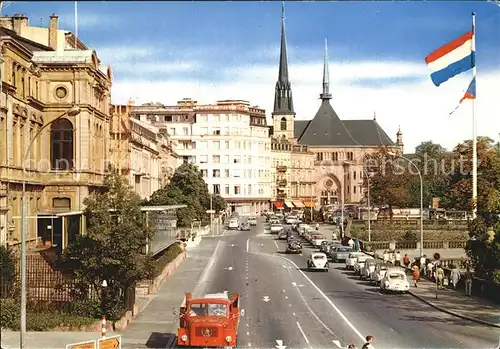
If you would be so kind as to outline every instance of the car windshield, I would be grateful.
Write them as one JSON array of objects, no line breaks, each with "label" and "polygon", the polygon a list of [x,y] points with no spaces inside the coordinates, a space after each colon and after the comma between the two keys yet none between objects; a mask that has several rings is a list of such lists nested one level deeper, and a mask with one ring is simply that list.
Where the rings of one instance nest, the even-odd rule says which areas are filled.
[{"label": "car windshield", "polygon": [[346,247],[339,247],[338,249],[337,247],[337,252],[350,252],[351,250],[350,248]]},{"label": "car windshield", "polygon": [[272,224],[271,227],[281,227],[281,225],[277,224]]},{"label": "car windshield", "polygon": [[227,317],[227,304],[217,304],[199,303],[191,304],[190,316],[208,316]]},{"label": "car windshield", "polygon": [[395,280],[404,280],[404,275],[399,273],[389,274],[390,279]]},{"label": "car windshield", "polygon": [[318,260],[324,259],[326,257],[323,255],[315,255],[314,254],[313,259]]}]

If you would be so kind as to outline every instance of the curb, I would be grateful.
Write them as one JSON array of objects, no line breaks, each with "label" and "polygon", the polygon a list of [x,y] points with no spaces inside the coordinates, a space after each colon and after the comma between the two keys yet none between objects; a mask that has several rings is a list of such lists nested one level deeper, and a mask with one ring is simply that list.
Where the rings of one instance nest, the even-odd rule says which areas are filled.
[{"label": "curb", "polygon": [[430,306],[440,311],[456,317],[457,317],[477,323],[488,326],[493,327],[500,328],[500,324],[498,324],[486,321],[471,317],[460,314],[437,305],[421,296],[417,295],[411,291],[408,291],[409,294]]}]

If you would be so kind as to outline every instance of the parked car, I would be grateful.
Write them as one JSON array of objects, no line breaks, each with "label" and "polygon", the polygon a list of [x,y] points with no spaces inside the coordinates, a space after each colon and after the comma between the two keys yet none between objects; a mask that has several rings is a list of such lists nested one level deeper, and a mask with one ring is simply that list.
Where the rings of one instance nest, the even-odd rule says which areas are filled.
[{"label": "parked car", "polygon": [[298,218],[295,216],[290,215],[285,218],[285,223],[288,224],[293,224],[297,222]]},{"label": "parked car", "polygon": [[312,234],[310,240],[311,243],[314,247],[319,248],[324,240],[328,242],[327,237],[321,234]]},{"label": "parked car", "polygon": [[358,257],[361,256],[366,255],[362,252],[351,252],[345,262],[346,264],[346,269],[353,269]]},{"label": "parked car", "polygon": [[249,220],[247,220],[250,225],[253,226],[257,225],[257,218],[252,216],[247,219]]},{"label": "parked car", "polygon": [[307,266],[308,270],[317,270],[328,271],[329,267],[329,266],[326,254],[321,252],[312,252],[309,257],[307,261]]},{"label": "parked car", "polygon": [[334,244],[333,244],[331,249],[330,249],[329,253],[331,257],[334,262],[345,261],[353,251],[352,247]]},{"label": "parked car", "polygon": [[386,272],[389,268],[393,267],[393,265],[389,263],[379,263],[375,266],[375,270],[371,273],[370,277],[370,281],[376,285],[380,284],[380,283],[384,276]]},{"label": "parked car", "polygon": [[366,261],[371,259],[375,259],[371,256],[368,255],[358,256],[357,260],[354,265],[354,271],[355,275],[360,275],[361,271],[364,267]]},{"label": "parked car", "polygon": [[287,231],[286,233],[283,229],[282,231],[280,231],[278,235],[278,239],[282,240],[286,240],[288,237]]},{"label": "parked car", "polygon": [[332,243],[326,240],[324,241],[322,241],[320,246],[319,247],[319,251],[327,254],[329,249],[329,247],[328,246]]},{"label": "parked car", "polygon": [[410,285],[407,279],[406,274],[401,268],[393,268],[388,269],[385,274],[383,279],[381,280],[380,287],[381,291],[386,292],[393,292],[408,293]]},{"label": "parked car", "polygon": [[371,273],[374,272],[376,266],[378,262],[377,260],[373,259],[367,259],[363,267],[360,272],[360,279],[365,279],[369,280]]},{"label": "parked car", "polygon": [[284,229],[282,225],[278,223],[274,223],[276,224],[271,224],[270,228],[270,232],[276,234],[277,234],[282,231]]}]

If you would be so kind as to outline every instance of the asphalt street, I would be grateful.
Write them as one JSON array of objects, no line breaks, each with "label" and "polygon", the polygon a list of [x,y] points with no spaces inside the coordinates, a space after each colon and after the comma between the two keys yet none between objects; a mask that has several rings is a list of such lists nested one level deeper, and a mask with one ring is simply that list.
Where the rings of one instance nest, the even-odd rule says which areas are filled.
[{"label": "asphalt street", "polygon": [[[211,257],[205,261],[204,269],[197,279],[191,279],[190,288],[182,291],[192,291],[197,297],[204,294],[226,291],[240,294],[244,314],[241,318],[237,347],[258,348],[273,348],[281,343],[289,348],[345,348],[351,343],[360,348],[366,335],[373,335],[375,339],[374,345],[375,349],[393,348],[494,348],[498,345],[499,331],[442,313],[408,295],[383,295],[374,287],[368,285],[344,270],[342,264],[330,264],[330,272],[307,272],[306,259],[312,248],[305,247],[303,256],[283,254],[285,243],[265,231],[264,224],[260,223],[249,232],[228,231],[215,239],[205,238],[200,247],[204,245],[211,248]],[[181,293],[178,287],[171,283],[164,288],[174,287]]]}]

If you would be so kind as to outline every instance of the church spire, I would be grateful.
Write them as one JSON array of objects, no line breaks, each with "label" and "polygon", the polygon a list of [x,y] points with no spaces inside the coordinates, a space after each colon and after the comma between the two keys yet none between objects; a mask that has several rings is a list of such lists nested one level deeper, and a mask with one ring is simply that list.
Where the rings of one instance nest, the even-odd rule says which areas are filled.
[{"label": "church spire", "polygon": [[294,114],[291,86],[289,79],[288,70],[287,52],[285,26],[285,15],[284,0],[282,3],[281,28],[281,41],[280,50],[279,69],[278,80],[275,89],[275,98],[273,114]]},{"label": "church spire", "polygon": [[330,80],[329,73],[328,49],[327,44],[327,39],[325,38],[324,58],[323,77],[323,92],[320,94],[320,98],[324,101],[326,101],[332,98],[332,97],[329,91],[329,84]]}]

